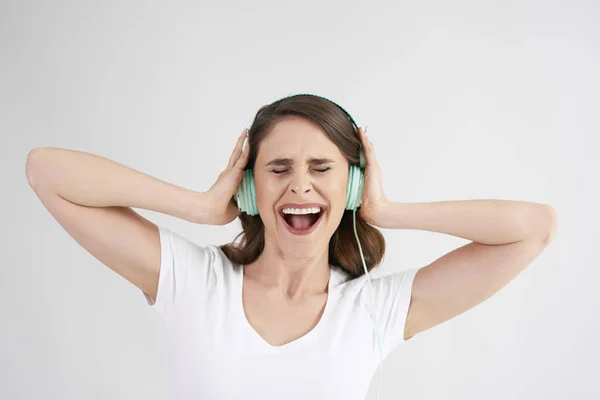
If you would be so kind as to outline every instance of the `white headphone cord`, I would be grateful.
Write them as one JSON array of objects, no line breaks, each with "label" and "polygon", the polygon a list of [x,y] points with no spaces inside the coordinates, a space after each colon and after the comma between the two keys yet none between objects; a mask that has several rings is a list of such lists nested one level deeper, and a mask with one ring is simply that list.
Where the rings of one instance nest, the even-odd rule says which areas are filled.
[{"label": "white headphone cord", "polygon": [[365,272],[367,276],[369,286],[370,290],[371,302],[371,314],[376,328],[376,332],[377,340],[380,356],[379,379],[376,395],[376,399],[379,400],[379,395],[380,387],[382,379],[382,371],[383,367],[381,339],[380,337],[379,326],[376,315],[374,311],[374,305],[375,299],[373,294],[373,290],[371,280],[367,269],[362,250],[358,236],[356,228],[356,209],[354,209],[353,212],[354,232],[358,245]]}]

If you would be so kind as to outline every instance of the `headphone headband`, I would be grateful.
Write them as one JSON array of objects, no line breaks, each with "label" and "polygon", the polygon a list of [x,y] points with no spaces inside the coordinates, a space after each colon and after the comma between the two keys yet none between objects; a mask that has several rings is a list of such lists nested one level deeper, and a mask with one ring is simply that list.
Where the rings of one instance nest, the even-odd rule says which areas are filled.
[{"label": "headphone headband", "polygon": [[300,93],[302,94],[297,94],[283,98],[291,98],[299,96],[306,96],[317,97],[325,100],[333,104],[339,108],[348,118],[356,130],[358,131],[358,126],[352,117],[345,109],[335,102],[325,97],[313,94],[305,93]]},{"label": "headphone headband", "polygon": [[[313,94],[306,93],[302,93],[286,97],[283,99],[291,98],[299,96],[306,96],[317,97],[325,100],[333,104],[339,108],[347,117],[354,127],[357,134],[359,129],[357,124],[349,113],[345,109],[335,102],[325,97]],[[366,163],[363,150],[362,145],[359,144],[359,166],[363,171],[366,167]]]}]

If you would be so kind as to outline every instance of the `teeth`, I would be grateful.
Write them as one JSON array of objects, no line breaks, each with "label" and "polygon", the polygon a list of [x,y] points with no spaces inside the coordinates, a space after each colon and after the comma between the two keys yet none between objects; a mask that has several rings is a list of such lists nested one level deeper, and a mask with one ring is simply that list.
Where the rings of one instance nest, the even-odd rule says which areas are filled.
[{"label": "teeth", "polygon": [[319,207],[315,207],[313,208],[305,208],[301,209],[297,208],[285,208],[281,211],[285,214],[315,214],[320,212],[320,208]]}]

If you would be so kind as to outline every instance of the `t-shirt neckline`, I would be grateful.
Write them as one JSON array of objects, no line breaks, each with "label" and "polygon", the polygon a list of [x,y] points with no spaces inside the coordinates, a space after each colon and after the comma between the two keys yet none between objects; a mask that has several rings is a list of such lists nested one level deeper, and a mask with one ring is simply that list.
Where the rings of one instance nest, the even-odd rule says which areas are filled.
[{"label": "t-shirt neckline", "polygon": [[298,338],[282,345],[273,345],[266,341],[254,328],[248,320],[244,308],[243,301],[244,269],[244,265],[237,264],[238,275],[237,294],[236,299],[238,314],[243,326],[256,340],[263,347],[272,352],[277,352],[291,350],[315,341],[323,329],[323,326],[327,324],[329,315],[334,299],[334,292],[333,288],[334,272],[333,267],[330,267],[330,276],[328,284],[328,289],[327,298],[323,312],[318,322],[309,332]]}]

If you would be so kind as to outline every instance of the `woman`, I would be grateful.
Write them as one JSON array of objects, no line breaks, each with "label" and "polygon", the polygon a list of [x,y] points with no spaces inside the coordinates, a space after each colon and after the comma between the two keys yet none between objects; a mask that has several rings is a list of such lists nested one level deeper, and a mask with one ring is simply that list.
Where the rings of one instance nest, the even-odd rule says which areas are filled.
[{"label": "woman", "polygon": [[[493,200],[457,201],[412,204],[391,202],[383,193],[380,171],[371,142],[343,109],[327,99],[311,95],[297,95],[282,99],[260,109],[249,131],[240,135],[227,167],[208,191],[200,193],[183,189],[96,155],[56,148],[36,148],[29,154],[26,167],[29,182],[42,202],[69,234],[96,258],[142,290],[151,306],[164,318],[169,334],[173,365],[172,385],[175,399],[364,399],[372,376],[384,357],[411,337],[460,314],[490,297],[516,276],[550,243],[556,229],[556,213],[550,206],[534,203]],[[366,273],[381,262],[385,248],[384,238],[375,227],[426,230],[458,236],[472,241],[426,266],[372,279]],[[240,243],[198,245],[138,215],[131,207],[153,210],[201,224],[224,225],[239,217],[243,228]],[[360,207],[348,206],[349,182],[359,163],[361,147],[364,153],[364,185],[359,194]],[[248,193],[251,178],[255,192]]]}]

